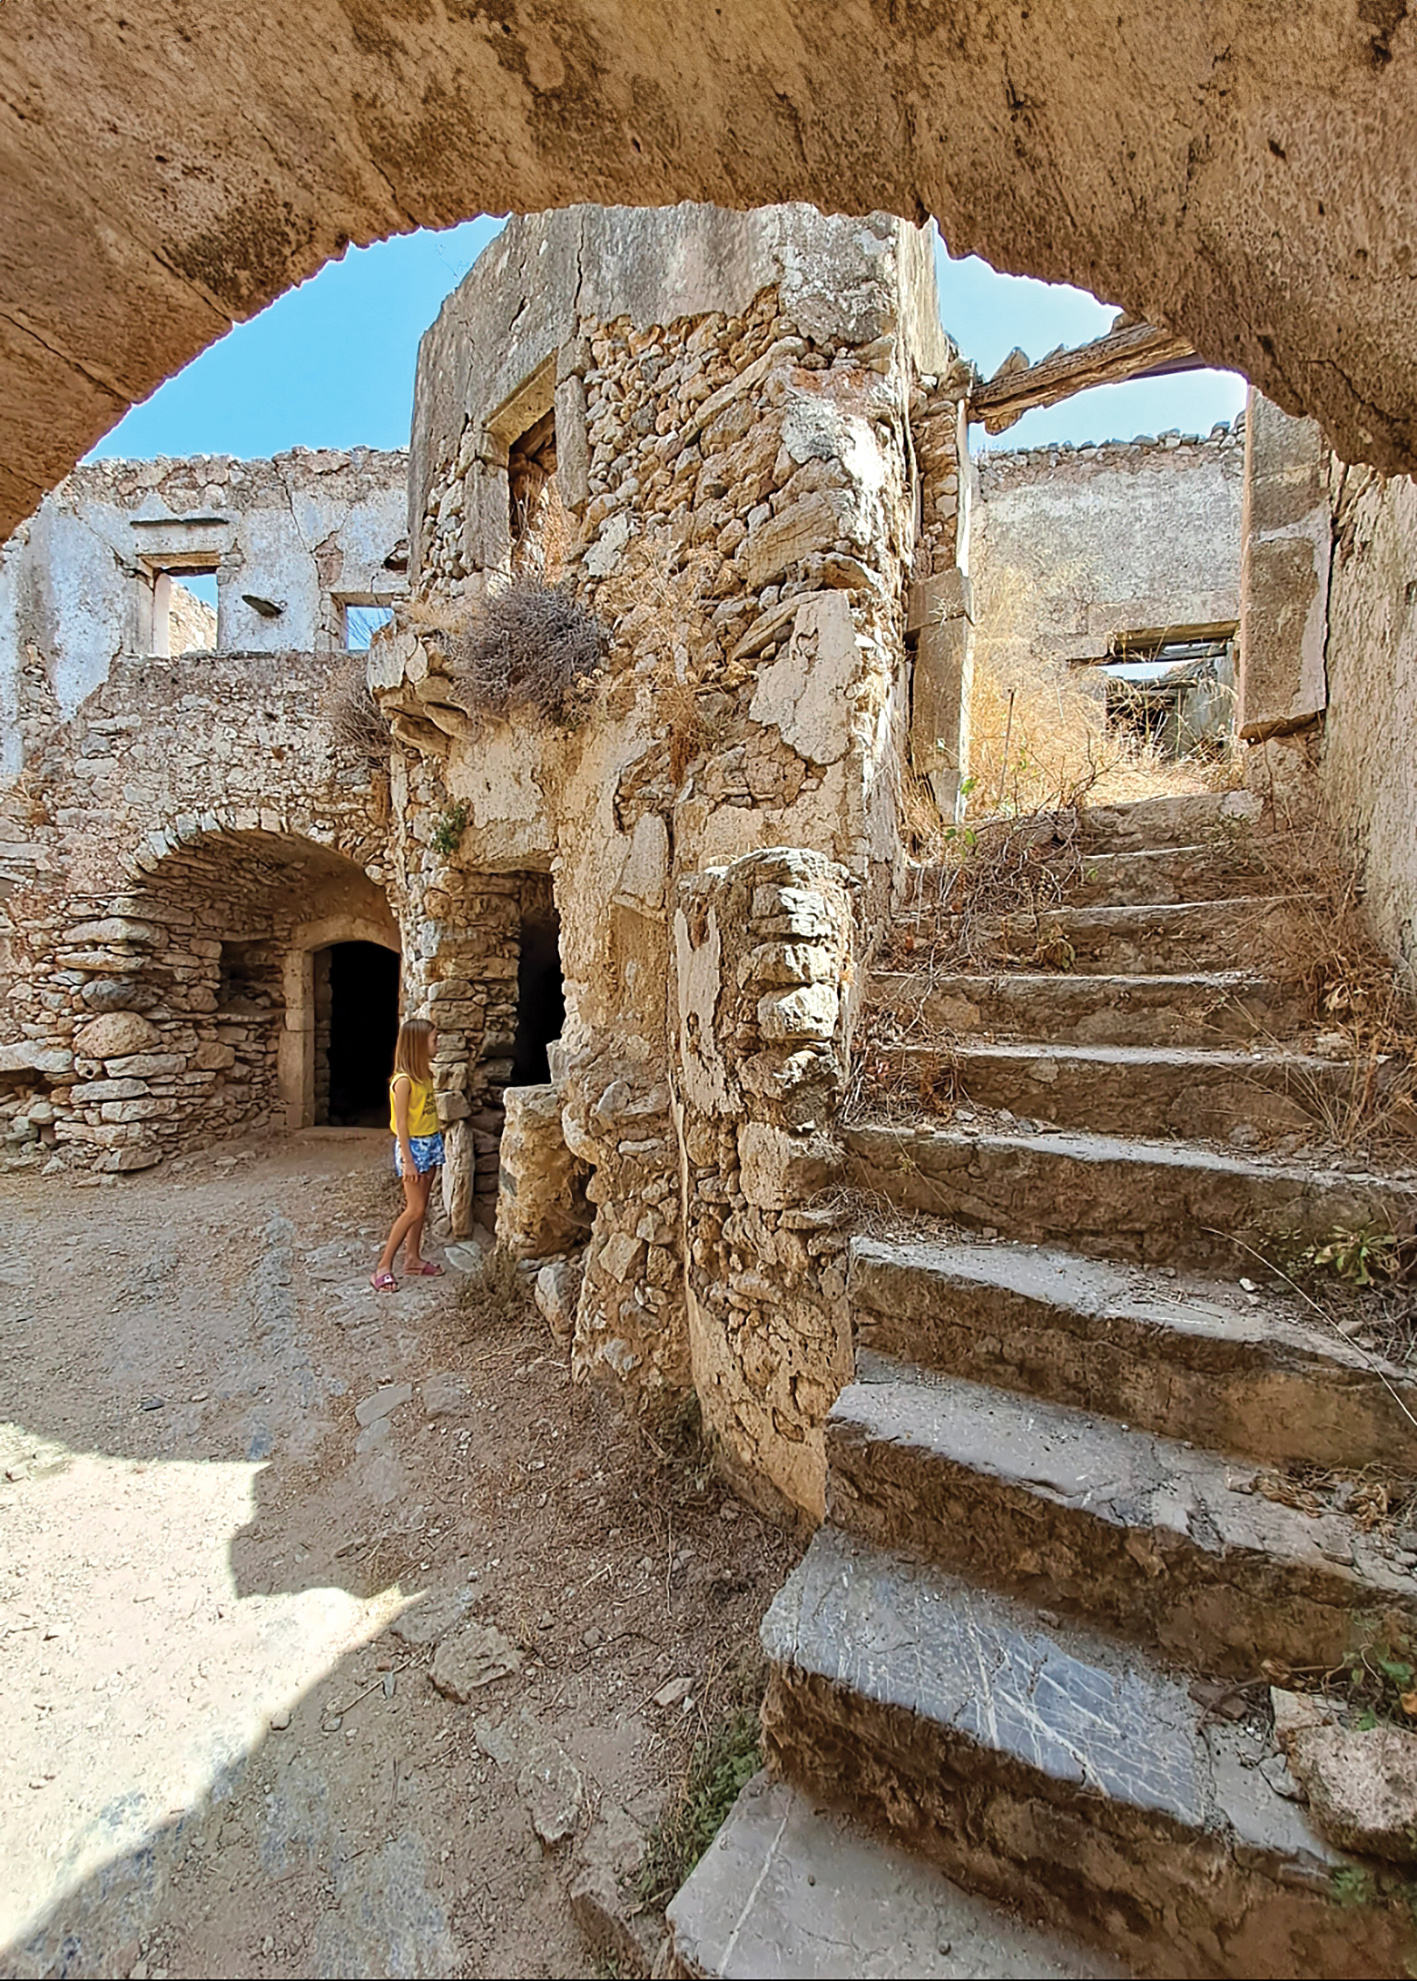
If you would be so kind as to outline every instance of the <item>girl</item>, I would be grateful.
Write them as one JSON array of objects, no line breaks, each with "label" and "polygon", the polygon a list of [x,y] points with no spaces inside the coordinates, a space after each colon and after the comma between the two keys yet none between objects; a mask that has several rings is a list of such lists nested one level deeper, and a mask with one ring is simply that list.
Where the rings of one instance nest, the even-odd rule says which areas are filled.
[{"label": "girl", "polygon": [[398,1288],[392,1268],[401,1244],[405,1246],[405,1265],[408,1275],[441,1276],[443,1267],[420,1258],[420,1246],[434,1177],[445,1156],[434,1099],[431,1064],[437,1045],[437,1030],[427,1018],[405,1020],[398,1033],[393,1074],[390,1080],[391,1127],[395,1137],[394,1164],[404,1188],[405,1206],[395,1222],[370,1283],[379,1292]]}]

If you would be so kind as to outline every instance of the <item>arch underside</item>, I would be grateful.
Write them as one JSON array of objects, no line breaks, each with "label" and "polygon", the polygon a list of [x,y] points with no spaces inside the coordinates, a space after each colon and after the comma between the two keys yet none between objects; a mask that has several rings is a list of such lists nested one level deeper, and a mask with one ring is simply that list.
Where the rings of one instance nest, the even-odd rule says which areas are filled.
[{"label": "arch underside", "polygon": [[1281,10],[1240,1],[1184,10],[1145,0],[1074,0],[1042,8],[838,5],[826,23],[812,0],[761,0],[726,8],[604,0],[541,0],[486,10],[319,0],[293,14],[266,0],[237,9],[167,0],[129,14],[23,0],[12,12],[0,72],[7,117],[0,127],[0,537],[126,409],[216,338],[354,243],[470,216],[591,201],[651,205],[692,198],[737,207],[798,198],[835,211],[936,215],[954,252],[981,252],[999,268],[1078,283],[1185,336],[1211,362],[1240,369],[1283,409],[1316,415],[1341,453],[1395,472],[1417,464],[1417,354],[1408,335],[1416,249],[1409,163],[1417,153],[1417,23],[1399,6],[1338,7],[1306,0]]}]

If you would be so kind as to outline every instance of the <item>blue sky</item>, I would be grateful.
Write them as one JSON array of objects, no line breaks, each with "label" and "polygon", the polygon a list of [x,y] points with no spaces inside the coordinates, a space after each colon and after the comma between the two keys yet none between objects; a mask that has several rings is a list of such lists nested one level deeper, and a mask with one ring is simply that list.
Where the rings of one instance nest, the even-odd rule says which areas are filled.
[{"label": "blue sky", "polygon": [[[482,217],[445,232],[422,231],[349,253],[204,352],[108,433],[89,458],[217,453],[259,457],[295,446],[406,446],[419,335],[502,223]],[[951,262],[943,252],[938,256],[942,314],[948,332],[987,377],[1015,344],[1037,359],[1057,345],[1082,343],[1104,332],[1115,312],[1081,291],[998,274],[977,258]],[[988,445],[1008,449],[1056,440],[1085,441],[1164,431],[1206,432],[1216,420],[1233,418],[1243,404],[1244,383],[1232,374],[1208,372],[1092,390],[1054,408],[1036,410]],[[975,428],[975,445],[986,445],[981,428]]]}]

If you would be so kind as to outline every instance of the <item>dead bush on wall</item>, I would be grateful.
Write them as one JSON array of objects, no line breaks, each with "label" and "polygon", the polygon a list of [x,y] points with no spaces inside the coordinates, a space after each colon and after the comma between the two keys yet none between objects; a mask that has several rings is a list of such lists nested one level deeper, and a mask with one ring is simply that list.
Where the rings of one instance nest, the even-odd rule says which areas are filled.
[{"label": "dead bush on wall", "polygon": [[389,751],[392,735],[368,687],[361,655],[358,665],[342,669],[328,684],[322,697],[320,713],[329,726],[335,745],[363,757],[372,764],[384,761]]},{"label": "dead bush on wall", "polygon": [[517,710],[529,710],[562,727],[574,727],[583,717],[609,647],[609,632],[602,620],[579,603],[565,585],[550,585],[535,574],[517,578],[476,604],[462,622],[431,632],[443,651],[455,689],[471,715],[484,714],[505,718]]}]

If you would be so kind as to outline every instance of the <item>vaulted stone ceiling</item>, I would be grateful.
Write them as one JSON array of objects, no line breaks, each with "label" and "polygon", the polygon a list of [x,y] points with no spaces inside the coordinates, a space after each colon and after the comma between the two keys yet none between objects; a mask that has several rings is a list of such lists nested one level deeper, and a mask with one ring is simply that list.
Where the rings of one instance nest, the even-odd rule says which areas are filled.
[{"label": "vaulted stone ceiling", "polygon": [[1417,23],[1404,0],[1010,0],[493,0],[481,7],[443,0],[10,0],[0,58],[0,537],[124,411],[218,336],[353,242],[486,213],[587,201],[659,204],[692,198],[740,206],[792,198],[835,209],[937,216],[954,250],[981,252],[1000,268],[1076,282],[1184,335],[1211,361],[1240,368],[1286,410],[1315,414],[1344,455],[1392,471],[1417,466],[1414,175],[1417,147]]}]

